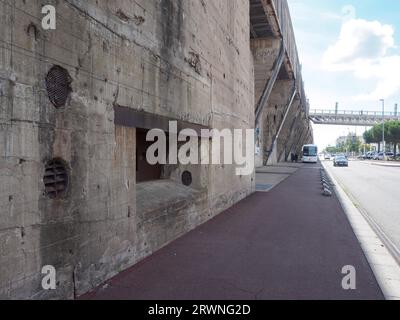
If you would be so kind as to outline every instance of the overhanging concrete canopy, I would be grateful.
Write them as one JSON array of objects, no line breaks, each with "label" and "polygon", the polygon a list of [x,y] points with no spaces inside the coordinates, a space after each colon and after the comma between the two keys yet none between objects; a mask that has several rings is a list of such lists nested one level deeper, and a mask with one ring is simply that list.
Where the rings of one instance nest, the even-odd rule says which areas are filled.
[{"label": "overhanging concrete canopy", "polygon": [[[259,128],[261,133],[257,137],[259,146],[263,153],[257,159],[259,165],[261,156],[265,163],[281,161],[291,152],[298,151],[299,145],[312,139],[312,131],[309,130],[310,124],[308,117],[309,109],[309,104],[305,94],[304,86],[295,37],[289,7],[287,0],[249,0],[250,10],[250,35],[255,67],[255,95],[256,99],[255,114],[255,125]],[[296,107],[289,108],[296,99]],[[296,130],[296,134],[292,134],[292,130]],[[298,135],[299,141],[295,141]]]},{"label": "overhanging concrete canopy", "polygon": [[268,14],[268,10],[265,4],[262,0],[250,0],[250,14],[251,34],[251,38],[259,38],[274,37],[279,34],[277,29],[273,27],[273,25],[269,15]]}]

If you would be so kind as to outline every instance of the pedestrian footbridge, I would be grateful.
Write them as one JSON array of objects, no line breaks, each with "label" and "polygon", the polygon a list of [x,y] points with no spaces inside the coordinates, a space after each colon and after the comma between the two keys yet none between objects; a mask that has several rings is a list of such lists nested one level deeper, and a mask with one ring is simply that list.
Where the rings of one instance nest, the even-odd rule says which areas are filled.
[{"label": "pedestrian footbridge", "polygon": [[373,126],[382,122],[383,117],[387,121],[396,120],[400,120],[400,113],[396,112],[386,112],[383,114],[382,112],[366,111],[333,110],[310,110],[309,115],[310,120],[315,124],[322,125],[339,125],[362,126]]}]

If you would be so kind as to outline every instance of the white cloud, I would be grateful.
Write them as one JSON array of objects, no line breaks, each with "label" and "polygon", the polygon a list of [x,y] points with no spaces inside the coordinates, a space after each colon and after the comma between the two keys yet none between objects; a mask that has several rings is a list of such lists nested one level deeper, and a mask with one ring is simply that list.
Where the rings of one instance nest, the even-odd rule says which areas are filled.
[{"label": "white cloud", "polygon": [[372,92],[368,93],[361,94],[355,97],[356,100],[377,100],[382,98],[386,98],[390,97],[396,93],[400,91],[400,56],[391,56],[387,57],[380,58],[375,64],[364,65],[360,64],[356,71],[356,75],[360,78],[369,79],[376,79],[376,84],[375,88]]},{"label": "white cloud", "polygon": [[368,21],[360,19],[355,19],[347,21],[343,24],[339,39],[334,45],[329,47],[324,56],[324,63],[329,66],[348,67],[357,60],[368,59],[374,59],[379,58],[385,55],[389,49],[394,47],[394,29],[388,25],[383,25],[377,21]]},{"label": "white cloud", "polygon": [[364,80],[369,80],[374,83],[375,88],[372,92],[359,94],[354,98],[357,100],[374,100],[382,98],[387,98],[400,91],[400,55],[389,55],[389,50],[395,48],[394,34],[394,30],[392,26],[383,24],[377,21],[369,21],[361,19],[349,19],[343,23],[339,38],[336,43],[328,48],[323,57],[323,66],[325,70],[332,71],[342,71],[349,72],[357,78]]}]

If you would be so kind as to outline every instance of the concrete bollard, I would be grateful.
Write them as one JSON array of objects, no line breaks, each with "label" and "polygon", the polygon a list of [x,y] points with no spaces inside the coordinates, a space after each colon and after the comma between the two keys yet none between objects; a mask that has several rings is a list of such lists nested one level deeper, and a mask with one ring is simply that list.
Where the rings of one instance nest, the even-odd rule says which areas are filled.
[{"label": "concrete bollard", "polygon": [[333,184],[331,182],[327,180],[323,180],[322,183],[327,185],[330,186]]},{"label": "concrete bollard", "polygon": [[321,176],[322,190],[322,195],[326,196],[327,197],[331,197],[333,194],[331,190],[332,184],[330,179],[327,175],[324,169],[321,169]]},{"label": "concrete bollard", "polygon": [[324,189],[323,194],[323,195],[327,197],[331,197],[332,196],[332,192],[330,190],[326,189]]}]

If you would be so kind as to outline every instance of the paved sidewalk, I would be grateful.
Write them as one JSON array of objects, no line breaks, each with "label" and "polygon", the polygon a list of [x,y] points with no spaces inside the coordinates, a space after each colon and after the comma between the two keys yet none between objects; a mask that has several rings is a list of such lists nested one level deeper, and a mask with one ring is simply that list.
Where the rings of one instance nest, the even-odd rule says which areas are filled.
[{"label": "paved sidewalk", "polygon": [[[259,192],[254,194],[200,227],[184,236],[135,266],[125,271],[93,292],[80,298],[85,299],[164,299],[168,300],[181,299],[197,300],[238,299],[383,299],[382,293],[346,217],[336,197],[327,198],[322,196],[319,169],[321,165],[305,165],[269,192]],[[341,286],[343,276],[340,271],[347,265],[353,265],[357,271],[357,290],[344,291]]]},{"label": "paved sidewalk", "polygon": [[257,168],[256,173],[256,191],[263,192],[267,192],[271,190],[279,184],[297,171],[303,165],[298,163],[283,163],[272,166],[268,166]]}]

